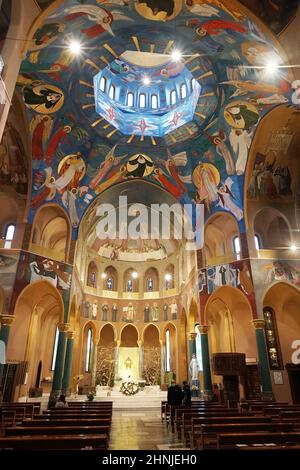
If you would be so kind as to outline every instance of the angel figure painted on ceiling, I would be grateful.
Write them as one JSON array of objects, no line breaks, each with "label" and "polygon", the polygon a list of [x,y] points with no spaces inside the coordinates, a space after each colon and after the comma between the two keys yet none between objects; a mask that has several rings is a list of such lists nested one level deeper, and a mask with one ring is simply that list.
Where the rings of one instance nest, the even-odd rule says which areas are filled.
[{"label": "angel figure painted on ceiling", "polygon": [[221,186],[218,190],[218,194],[219,198],[218,205],[222,207],[233,214],[239,222],[243,219],[243,210],[234,202],[235,198],[234,194],[232,192],[233,181],[231,178],[227,178],[223,186]]},{"label": "angel figure painted on ceiling", "polygon": [[218,192],[218,186],[220,182],[220,175],[218,169],[213,165],[209,163],[199,163],[193,173],[193,181],[197,189],[198,199],[205,202],[207,209],[211,210],[210,209],[212,203],[218,201],[219,197]]}]

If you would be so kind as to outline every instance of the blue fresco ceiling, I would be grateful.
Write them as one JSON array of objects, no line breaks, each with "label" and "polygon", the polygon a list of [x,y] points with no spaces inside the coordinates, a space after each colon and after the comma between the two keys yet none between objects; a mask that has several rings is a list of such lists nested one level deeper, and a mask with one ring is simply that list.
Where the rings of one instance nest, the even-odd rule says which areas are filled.
[{"label": "blue fresco ceiling", "polygon": [[95,104],[97,112],[125,135],[133,135],[162,137],[181,126],[192,121],[200,95],[201,87],[190,72],[184,65],[183,61],[172,60],[168,54],[158,54],[146,52],[136,52],[126,51],[120,58],[116,59],[102,71],[97,74],[94,78]]},{"label": "blue fresco ceiling", "polygon": [[[211,0],[194,0],[192,9],[187,2],[179,0],[162,1],[82,0],[68,0],[52,11],[36,27],[19,75],[19,87],[25,102],[30,126],[32,149],[32,189],[30,221],[40,205],[55,201],[68,211],[73,228],[73,239],[77,236],[78,225],[89,204],[104,190],[127,179],[142,178],[164,188],[181,202],[205,203],[206,217],[218,211],[231,212],[244,232],[243,200],[244,192],[244,179],[249,149],[257,126],[262,117],[275,106],[289,101],[291,84],[283,69],[269,76],[262,67],[270,61],[282,63],[280,55],[265,32],[248,17],[238,2],[219,2]],[[113,117],[124,111],[125,96],[110,104],[111,112],[98,109],[98,92],[94,94],[94,83],[101,74],[113,72],[119,64],[123,54],[129,51],[171,55],[174,48],[183,52],[182,62],[176,65],[181,70],[178,77],[166,77],[174,65],[167,61],[160,66],[150,67],[153,87],[163,87],[159,94],[169,92],[179,76],[195,78],[199,95],[192,105],[187,100],[189,115],[175,117],[174,126],[151,132],[142,123],[137,130],[132,121],[115,123]],[[68,51],[67,44],[73,37],[84,45],[83,53],[78,57]],[[175,110],[176,106],[181,104],[178,96],[178,103],[171,109],[163,105],[163,112],[169,118],[186,113],[185,109]],[[115,78],[119,85],[123,82],[119,72]],[[152,78],[156,72],[162,84]],[[140,169],[131,164],[135,158]],[[142,169],[148,168],[151,161],[151,172]],[[131,65],[123,60],[126,69]],[[124,71],[124,79],[130,72]]]}]

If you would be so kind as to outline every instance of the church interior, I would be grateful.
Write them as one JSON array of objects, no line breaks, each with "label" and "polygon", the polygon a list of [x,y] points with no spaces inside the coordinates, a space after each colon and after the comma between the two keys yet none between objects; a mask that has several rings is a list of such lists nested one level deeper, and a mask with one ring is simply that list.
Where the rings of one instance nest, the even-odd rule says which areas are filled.
[{"label": "church interior", "polygon": [[60,449],[163,450],[244,449],[284,450],[292,445],[300,451],[300,179],[300,65],[300,0],[0,0],[0,379],[1,417],[0,449]]}]

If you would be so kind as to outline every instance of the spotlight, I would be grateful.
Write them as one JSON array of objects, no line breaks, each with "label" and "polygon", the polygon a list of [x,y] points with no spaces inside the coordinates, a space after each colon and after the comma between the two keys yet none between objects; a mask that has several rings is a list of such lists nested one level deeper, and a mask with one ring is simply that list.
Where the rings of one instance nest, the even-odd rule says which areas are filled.
[{"label": "spotlight", "polygon": [[292,252],[296,252],[297,251],[297,247],[294,243],[290,245],[290,249]]},{"label": "spotlight", "polygon": [[274,61],[270,60],[266,65],[265,70],[268,75],[271,75],[276,74],[276,73],[278,69],[278,64]]},{"label": "spotlight", "polygon": [[133,279],[137,279],[138,277],[138,273],[135,271],[132,272],[132,277]]},{"label": "spotlight", "polygon": [[102,273],[101,276],[102,279],[106,279],[107,278],[107,274],[106,273]]},{"label": "spotlight", "polygon": [[165,280],[168,282],[170,282],[172,279],[172,275],[170,274],[166,274],[165,276]]},{"label": "spotlight", "polygon": [[147,86],[151,84],[151,80],[150,78],[146,76],[146,78],[145,76],[142,80],[143,84]]},{"label": "spotlight", "polygon": [[69,46],[68,46],[71,53],[75,54],[73,55],[78,55],[80,54],[82,50],[82,46],[80,42],[76,40],[72,40],[69,44]]},{"label": "spotlight", "polygon": [[182,58],[182,53],[178,50],[174,50],[171,55],[172,60],[175,62],[179,62]]}]

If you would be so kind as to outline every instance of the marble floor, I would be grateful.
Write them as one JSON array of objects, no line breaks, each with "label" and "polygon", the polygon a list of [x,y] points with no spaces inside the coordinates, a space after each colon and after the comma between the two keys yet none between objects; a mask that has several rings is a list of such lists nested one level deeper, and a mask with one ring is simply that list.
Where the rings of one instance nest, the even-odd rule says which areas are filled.
[{"label": "marble floor", "polygon": [[110,450],[185,450],[184,444],[176,438],[161,420],[160,409],[138,410],[134,411],[128,410],[114,410],[113,415],[110,442]]}]

